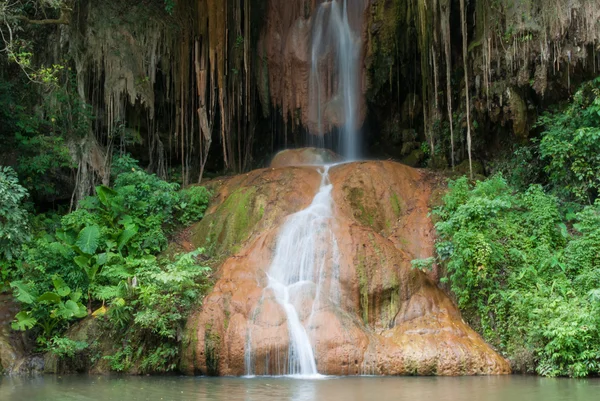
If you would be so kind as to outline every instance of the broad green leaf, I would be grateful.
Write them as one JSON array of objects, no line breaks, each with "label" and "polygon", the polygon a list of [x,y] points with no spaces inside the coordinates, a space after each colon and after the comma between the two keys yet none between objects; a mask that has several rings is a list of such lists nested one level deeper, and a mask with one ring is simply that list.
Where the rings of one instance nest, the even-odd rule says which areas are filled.
[{"label": "broad green leaf", "polygon": [[126,216],[122,216],[118,223],[121,225],[126,226],[133,225],[133,218],[129,215],[124,215]]},{"label": "broad green leaf", "polygon": [[124,246],[136,235],[139,229],[138,226],[134,225],[127,225],[120,235],[118,239],[118,250],[121,251]]},{"label": "broad green leaf", "polygon": [[20,302],[27,304],[32,304],[35,300],[34,296],[29,292],[29,287],[24,283],[19,281],[15,281],[10,283],[11,288],[16,289],[16,299]]},{"label": "broad green leaf", "polygon": [[101,186],[96,187],[96,192],[100,201],[104,206],[109,207],[110,205],[110,200],[116,196],[117,192],[105,186],[101,185]]},{"label": "broad green leaf", "polygon": [[31,312],[21,311],[15,316],[15,320],[11,323],[11,327],[15,330],[20,331],[24,331],[33,328],[37,322],[35,318],[31,316]]},{"label": "broad green leaf", "polygon": [[80,255],[80,256],[75,257],[74,260],[77,265],[83,269],[86,270],[89,268],[89,262],[91,258],[88,256],[84,255]]},{"label": "broad green leaf", "polygon": [[100,237],[100,231],[99,227],[94,225],[95,226],[89,226],[82,229],[77,238],[76,245],[80,248],[82,252],[91,255],[95,253],[97,249]]},{"label": "broad green leaf", "polygon": [[69,287],[62,278],[58,276],[54,276],[53,280],[53,284],[55,288],[56,292],[60,297],[64,297],[68,296],[71,292],[71,290]]},{"label": "broad green leaf", "polygon": [[61,298],[58,294],[51,292],[47,292],[37,298],[37,302],[46,302],[52,304],[56,304],[61,302]]},{"label": "broad green leaf", "polygon": [[57,239],[69,245],[73,245],[74,241],[73,235],[63,230],[57,230],[55,235]]},{"label": "broad green leaf", "polygon": [[101,267],[97,264],[93,264],[92,266],[88,266],[90,267],[84,269],[87,275],[90,282],[94,282],[95,281],[95,277],[100,268]]},{"label": "broad green leaf", "polygon": [[75,302],[77,302],[81,299],[82,293],[81,291],[77,290],[78,291],[73,291],[70,295],[70,299]]},{"label": "broad green leaf", "polygon": [[107,263],[108,259],[108,253],[104,252],[99,254],[96,257],[96,264],[99,264],[97,265],[102,266]]},{"label": "broad green leaf", "polygon": [[85,306],[80,303],[77,303],[71,300],[68,300],[65,304],[65,309],[66,309],[71,313],[73,317],[78,318],[82,318],[86,316],[87,316],[87,311],[85,307]]}]

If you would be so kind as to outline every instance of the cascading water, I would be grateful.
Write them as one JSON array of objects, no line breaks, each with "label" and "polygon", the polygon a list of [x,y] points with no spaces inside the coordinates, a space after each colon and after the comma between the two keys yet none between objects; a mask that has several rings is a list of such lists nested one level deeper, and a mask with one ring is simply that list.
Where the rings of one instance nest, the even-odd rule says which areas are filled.
[{"label": "cascading water", "polygon": [[[281,374],[313,377],[318,374],[314,346],[319,336],[318,329],[312,327],[313,318],[320,309],[330,307],[336,308],[340,306],[339,259],[336,239],[332,230],[333,214],[332,184],[329,179],[329,166],[324,166],[320,172],[322,177],[320,188],[309,207],[289,217],[279,233],[273,260],[267,274],[268,284],[263,291],[262,298],[254,312],[247,334],[245,353],[246,372],[250,376],[257,373],[255,356],[252,351],[252,328],[257,315],[261,313],[261,305],[265,302],[274,300],[285,313],[289,338],[286,355],[281,355],[278,349],[269,351],[260,365],[265,367],[259,374]],[[361,45],[361,35],[352,28],[359,26],[364,8],[364,0],[330,0],[319,3],[312,17],[310,92],[310,112],[316,124],[312,133],[314,138],[320,138],[318,145],[323,146],[323,134],[334,126],[341,127],[339,150],[347,160],[356,160],[359,155],[359,142],[357,124],[359,93],[359,61]],[[274,365],[277,372],[268,371]]]},{"label": "cascading water", "polygon": [[[267,273],[268,285],[263,292],[263,299],[266,293],[271,292],[277,302],[285,311],[289,336],[289,345],[286,368],[284,374],[311,377],[318,375],[316,362],[312,343],[306,327],[310,327],[313,314],[325,303],[339,305],[340,298],[339,281],[339,265],[337,243],[332,230],[333,204],[331,193],[333,187],[329,179],[329,166],[324,166],[321,172],[321,185],[309,207],[290,216],[279,233],[273,261]],[[251,332],[249,332],[246,347],[246,370],[248,375],[253,375],[253,358],[251,346]],[[307,294],[314,295],[309,301],[313,304],[303,322],[301,316],[306,309]]]},{"label": "cascading water", "polygon": [[[343,156],[348,160],[356,160],[359,156],[359,148],[360,144],[357,126],[357,116],[359,112],[358,102],[360,97],[359,89],[359,72],[361,41],[360,32],[356,32],[352,27],[360,24],[352,24],[350,16],[352,12],[362,14],[362,0],[330,0],[320,4],[314,14],[311,49],[310,98],[311,115],[316,122],[316,126],[311,134],[323,142],[323,135],[334,125],[340,126],[341,130],[339,149]],[[337,86],[337,92],[333,94],[329,93],[331,83]],[[324,116],[325,110],[329,110],[330,115],[326,120]],[[333,68],[328,69],[329,64],[333,64]],[[330,76],[324,76],[324,71]]]}]

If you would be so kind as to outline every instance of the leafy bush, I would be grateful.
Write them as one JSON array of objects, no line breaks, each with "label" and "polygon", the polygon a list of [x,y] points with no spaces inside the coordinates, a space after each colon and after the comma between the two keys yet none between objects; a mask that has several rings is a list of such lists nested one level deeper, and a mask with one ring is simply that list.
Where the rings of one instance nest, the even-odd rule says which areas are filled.
[{"label": "leafy bush", "polygon": [[72,340],[66,337],[55,336],[50,339],[47,344],[47,350],[60,358],[73,358],[78,353],[88,348],[89,344],[84,341],[78,341]]},{"label": "leafy bush", "polygon": [[[13,276],[20,278],[10,283],[22,307],[13,324],[13,328],[19,330],[34,330],[40,350],[50,350],[63,358],[83,349],[81,344],[70,343],[61,335],[71,322],[94,312],[97,317],[104,314],[109,332],[136,347],[136,354],[124,352],[113,355],[111,361],[117,371],[130,369],[129,361],[145,371],[166,371],[174,369],[179,350],[177,342],[188,312],[206,289],[208,268],[199,266],[196,261],[200,251],[168,259],[157,259],[157,255],[166,249],[169,236],[179,224],[187,224],[202,217],[210,196],[205,188],[195,187],[180,191],[177,184],[168,183],[133,167],[132,172],[123,172],[117,178],[113,189],[101,186],[96,189],[97,195],[83,200],[79,209],[62,217],[58,225],[54,219],[48,219],[49,228],[40,232],[36,239],[23,246],[23,255],[15,264]],[[81,302],[87,300],[87,309]]]},{"label": "leafy bush", "polygon": [[112,287],[106,287],[104,291],[113,295],[116,301],[111,307],[107,316],[110,321],[118,322],[117,327],[127,327],[127,331],[119,330],[122,336],[128,340],[131,346],[135,345],[140,352],[130,353],[119,351],[107,358],[121,370],[127,371],[131,366],[138,365],[141,371],[164,372],[175,370],[179,352],[179,342],[189,309],[201,300],[201,296],[208,288],[208,274],[211,269],[199,265],[196,261],[202,250],[198,250],[193,252],[176,256],[172,262],[165,260],[161,261],[147,256],[137,269],[129,274],[125,273],[120,276],[120,281],[112,279]]},{"label": "leafy bush", "polygon": [[556,191],[566,193],[581,202],[592,204],[599,194],[600,188],[600,77],[583,85],[574,96],[572,101],[565,110],[542,115],[538,121],[537,125],[543,127],[544,131],[541,135],[539,146],[541,159],[546,163],[545,170],[549,175],[550,181]]},{"label": "leafy bush", "polygon": [[181,213],[179,220],[183,225],[188,225],[194,222],[201,220],[207,207],[210,197],[210,192],[204,187],[194,186],[185,189],[181,191],[181,199],[182,201],[179,206]]},{"label": "leafy bush", "polygon": [[75,319],[79,319],[88,315],[85,306],[79,302],[82,295],[80,291],[72,291],[70,287],[58,276],[54,276],[52,280],[54,287],[52,291],[39,294],[34,283],[27,283],[20,281],[13,281],[11,284],[16,297],[23,305],[22,309],[16,316],[12,326],[13,330],[19,330],[23,331],[38,326],[42,331],[42,335],[38,336],[38,344],[43,345],[58,330],[65,327],[67,322]]},{"label": "leafy bush", "polygon": [[76,83],[72,72],[65,70],[60,72],[62,85],[44,93],[43,97],[39,97],[39,90],[33,90],[21,81],[6,82],[0,79],[0,141],[4,145],[0,152],[0,157],[8,150],[19,157],[15,167],[22,183],[33,197],[49,199],[53,199],[57,196],[68,196],[70,192],[72,169],[76,167],[69,151],[69,142],[88,134],[92,118],[90,107],[83,102],[76,90]]},{"label": "leafy bush", "polygon": [[111,165],[111,176],[114,180],[121,174],[128,173],[140,169],[139,162],[135,159],[129,154],[125,154],[114,158]]},{"label": "leafy bush", "polygon": [[558,199],[544,193],[540,186],[532,185],[523,193],[514,192],[502,176],[498,175],[473,185],[465,178],[451,182],[443,205],[433,212],[441,219],[436,225],[439,237],[436,246],[438,256],[447,267],[452,290],[456,295],[459,306],[471,324],[482,332],[485,338],[508,356],[515,366],[549,376],[571,376],[578,377],[596,374],[600,371],[600,303],[591,300],[595,294],[600,294],[600,259],[597,255],[600,248],[600,203],[590,206],[576,216],[572,231],[567,227],[559,210]]},{"label": "leafy bush", "polygon": [[28,194],[25,188],[20,185],[15,171],[10,167],[0,166],[0,258],[11,260],[14,256],[18,256],[21,244],[27,241],[29,237],[28,215],[24,207],[23,203]]}]

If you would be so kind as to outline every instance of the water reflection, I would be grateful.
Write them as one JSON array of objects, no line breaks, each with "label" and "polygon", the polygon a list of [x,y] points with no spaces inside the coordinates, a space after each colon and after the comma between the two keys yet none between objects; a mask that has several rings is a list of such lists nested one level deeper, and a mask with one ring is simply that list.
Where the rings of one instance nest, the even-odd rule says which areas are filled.
[{"label": "water reflection", "polygon": [[523,400],[532,401],[596,401],[600,399],[600,379],[579,380],[559,379],[547,379],[515,376],[499,377],[434,378],[392,377],[329,378],[322,380],[301,380],[290,378],[256,378],[252,379],[232,378],[168,377],[40,376],[32,378],[0,378],[0,401],[10,401],[83,401],[90,400],[101,401],[118,400],[135,401],[139,400],[250,401],[372,401],[435,401],[460,401],[464,400],[495,401]]}]

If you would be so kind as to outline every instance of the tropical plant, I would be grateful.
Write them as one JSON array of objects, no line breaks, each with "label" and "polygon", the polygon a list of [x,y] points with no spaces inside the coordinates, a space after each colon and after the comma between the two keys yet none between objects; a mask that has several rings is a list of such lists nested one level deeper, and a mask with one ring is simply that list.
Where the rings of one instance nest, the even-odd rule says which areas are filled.
[{"label": "tropical plant", "polygon": [[29,238],[28,214],[24,206],[24,201],[28,195],[27,190],[20,185],[15,171],[10,167],[0,166],[0,259],[5,259],[10,260],[19,255],[21,244],[25,243]]},{"label": "tropical plant", "polygon": [[600,77],[596,79],[583,85],[574,96],[573,101],[564,110],[546,113],[539,118],[537,125],[544,129],[539,143],[540,155],[546,164],[545,169],[555,190],[571,195],[577,200],[591,205],[599,195],[600,187]]},{"label": "tropical plant", "polygon": [[467,320],[491,342],[510,358],[515,368],[548,376],[568,376],[579,377],[596,374],[600,371],[600,323],[597,297],[600,293],[600,203],[588,207],[572,217],[573,223],[570,228],[560,211],[558,198],[545,194],[540,185],[532,185],[524,192],[514,191],[500,174],[485,181],[472,184],[464,177],[451,182],[443,206],[433,211],[440,219],[436,226],[438,237],[436,247],[439,261],[446,266],[450,285]]},{"label": "tropical plant", "polygon": [[65,326],[67,322],[87,316],[87,311],[84,305],[80,301],[82,295],[80,291],[73,291],[59,276],[54,276],[52,279],[54,290],[38,295],[35,283],[20,281],[15,281],[11,282],[11,286],[15,294],[16,298],[23,306],[22,310],[15,316],[15,320],[12,324],[12,329],[23,331],[36,327],[40,328],[42,332],[38,339],[38,343],[43,344],[45,340],[51,338],[60,328]]}]

